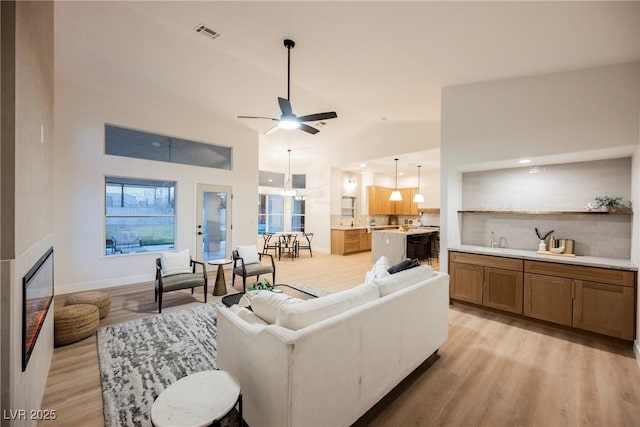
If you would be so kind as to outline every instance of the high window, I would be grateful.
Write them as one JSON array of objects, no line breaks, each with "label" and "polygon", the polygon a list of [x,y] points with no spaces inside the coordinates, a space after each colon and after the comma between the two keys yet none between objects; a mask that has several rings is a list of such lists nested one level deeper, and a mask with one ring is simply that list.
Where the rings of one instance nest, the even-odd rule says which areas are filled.
[{"label": "high window", "polygon": [[175,243],[175,182],[116,177],[105,177],[105,254],[109,255],[162,250],[173,248]]}]

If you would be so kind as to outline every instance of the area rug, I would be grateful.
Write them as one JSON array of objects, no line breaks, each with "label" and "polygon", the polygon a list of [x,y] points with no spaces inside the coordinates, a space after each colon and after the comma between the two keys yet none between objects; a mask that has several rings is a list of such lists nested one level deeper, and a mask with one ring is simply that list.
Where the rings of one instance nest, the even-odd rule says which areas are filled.
[{"label": "area rug", "polygon": [[166,387],[184,376],[200,371],[216,369],[216,318],[218,303],[216,302],[124,323],[100,328],[97,334],[98,351],[104,408],[105,426],[151,426],[150,412],[153,402]]}]

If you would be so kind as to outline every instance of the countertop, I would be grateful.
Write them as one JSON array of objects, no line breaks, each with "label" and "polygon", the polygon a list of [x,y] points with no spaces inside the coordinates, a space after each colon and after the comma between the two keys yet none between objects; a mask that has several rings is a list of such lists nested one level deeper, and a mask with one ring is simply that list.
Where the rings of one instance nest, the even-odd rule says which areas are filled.
[{"label": "countertop", "polygon": [[505,248],[493,248],[471,245],[460,245],[447,248],[448,250],[462,252],[522,259],[544,261],[568,264],[598,267],[622,270],[638,271],[638,267],[630,260],[626,259],[585,256],[580,256],[570,257],[539,254],[535,251]]},{"label": "countertop", "polygon": [[386,229],[393,228],[397,229],[400,226],[396,225],[388,225],[366,226],[352,226],[348,225],[346,226],[335,226],[330,228],[333,230],[353,230],[362,229],[381,230]]},{"label": "countertop", "polygon": [[440,229],[436,227],[423,227],[411,228],[406,231],[404,231],[396,227],[397,228],[385,230],[374,230],[377,232],[390,233],[406,235],[426,234],[434,232]]}]

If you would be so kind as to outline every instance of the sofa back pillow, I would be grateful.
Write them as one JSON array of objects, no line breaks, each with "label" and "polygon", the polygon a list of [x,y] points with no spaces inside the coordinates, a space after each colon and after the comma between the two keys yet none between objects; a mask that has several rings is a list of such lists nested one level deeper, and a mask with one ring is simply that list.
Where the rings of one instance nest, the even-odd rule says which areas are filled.
[{"label": "sofa back pillow", "polygon": [[306,300],[296,304],[289,304],[281,306],[278,312],[276,323],[278,325],[293,330],[298,330],[348,310],[379,298],[379,292],[377,286],[370,284],[363,284],[351,289],[318,298]]},{"label": "sofa back pillow", "polygon": [[432,267],[428,266],[421,266],[401,271],[384,278],[375,280],[373,284],[378,287],[381,297],[388,295],[399,290],[413,285],[430,277],[434,274]]},{"label": "sofa back pillow", "polygon": [[251,307],[254,313],[268,324],[274,324],[276,321],[278,311],[281,306],[291,304],[298,303],[302,301],[301,299],[292,297],[282,293],[277,293],[266,290],[260,290],[250,300]]},{"label": "sofa back pillow", "polygon": [[259,317],[253,312],[247,309],[236,304],[229,307],[229,310],[235,313],[239,317],[248,323],[255,325],[265,326],[268,324],[264,320]]}]

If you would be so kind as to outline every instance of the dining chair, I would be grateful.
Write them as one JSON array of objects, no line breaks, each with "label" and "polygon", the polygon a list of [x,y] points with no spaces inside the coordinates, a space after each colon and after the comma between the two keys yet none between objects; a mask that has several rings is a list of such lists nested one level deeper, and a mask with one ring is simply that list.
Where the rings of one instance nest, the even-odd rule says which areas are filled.
[{"label": "dining chair", "polygon": [[279,261],[283,253],[290,255],[293,261],[297,254],[297,234],[291,233],[285,233],[280,235],[280,239],[279,244],[280,244],[279,251]]},{"label": "dining chair", "polygon": [[311,243],[313,239],[314,235],[314,233],[306,233],[302,232],[303,236],[306,241],[306,245],[302,239],[300,239],[297,243],[297,256],[299,256],[300,249],[301,250],[309,250],[311,256],[312,258],[312,252]]},{"label": "dining chair", "polygon": [[273,233],[269,233],[265,232],[263,235],[264,242],[262,254],[268,254],[268,251],[272,249],[274,250],[274,256],[277,255],[279,250],[280,244],[279,240],[276,238],[274,239],[275,234]]}]

